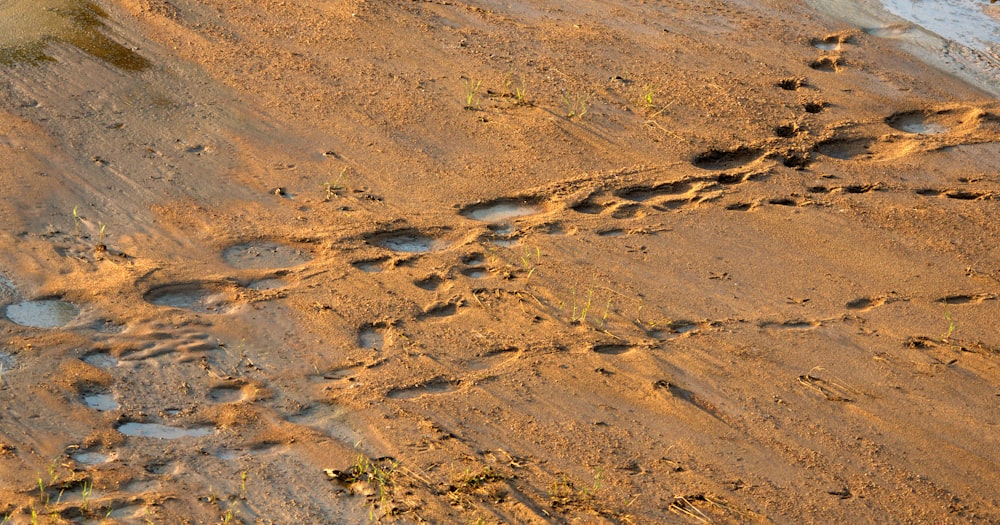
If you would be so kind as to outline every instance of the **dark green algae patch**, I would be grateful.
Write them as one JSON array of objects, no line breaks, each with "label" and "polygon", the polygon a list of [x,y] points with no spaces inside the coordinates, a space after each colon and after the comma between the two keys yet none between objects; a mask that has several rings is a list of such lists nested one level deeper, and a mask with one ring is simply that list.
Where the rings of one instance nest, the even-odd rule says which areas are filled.
[{"label": "dark green algae patch", "polygon": [[127,47],[107,36],[104,22],[108,14],[92,2],[73,0],[0,0],[0,65],[8,66],[20,63],[37,64],[54,60],[47,53],[48,44],[58,42],[71,45],[96,58],[126,71],[140,71],[150,67],[150,62]]}]

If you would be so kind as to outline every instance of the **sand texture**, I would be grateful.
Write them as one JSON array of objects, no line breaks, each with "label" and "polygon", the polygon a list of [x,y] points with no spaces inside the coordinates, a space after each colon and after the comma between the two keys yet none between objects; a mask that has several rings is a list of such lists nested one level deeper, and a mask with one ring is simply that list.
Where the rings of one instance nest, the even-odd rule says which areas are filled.
[{"label": "sand texture", "polygon": [[913,58],[885,31],[865,30],[816,11],[802,0],[679,1],[141,0],[14,0],[0,6],[0,523],[433,523],[484,524],[999,523],[1000,510],[1000,101]]}]

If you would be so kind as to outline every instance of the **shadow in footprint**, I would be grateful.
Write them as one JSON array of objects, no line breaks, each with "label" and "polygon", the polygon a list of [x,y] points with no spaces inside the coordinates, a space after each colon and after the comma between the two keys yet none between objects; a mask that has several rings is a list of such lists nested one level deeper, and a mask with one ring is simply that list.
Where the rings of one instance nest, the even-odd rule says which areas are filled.
[{"label": "shadow in footprint", "polygon": [[459,382],[440,379],[435,379],[413,387],[392,389],[387,393],[387,397],[394,399],[410,399],[426,395],[442,394],[454,391]]},{"label": "shadow in footprint", "polygon": [[744,146],[739,146],[733,149],[725,150],[713,149],[698,155],[693,159],[692,164],[696,167],[707,170],[719,171],[742,167],[755,161],[761,157],[763,153],[760,149]]}]

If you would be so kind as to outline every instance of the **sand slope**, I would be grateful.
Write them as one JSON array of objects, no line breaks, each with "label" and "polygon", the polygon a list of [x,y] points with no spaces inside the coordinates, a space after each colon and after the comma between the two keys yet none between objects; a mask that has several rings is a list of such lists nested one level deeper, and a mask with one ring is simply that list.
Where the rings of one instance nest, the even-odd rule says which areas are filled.
[{"label": "sand slope", "polygon": [[0,215],[0,296],[6,308],[0,373],[0,516],[29,524],[33,512],[52,523],[708,523],[986,523],[999,521],[1000,281],[1000,103],[924,65],[886,40],[827,18],[800,2],[461,2],[113,0],[97,4],[52,0],[46,34],[0,52]]}]

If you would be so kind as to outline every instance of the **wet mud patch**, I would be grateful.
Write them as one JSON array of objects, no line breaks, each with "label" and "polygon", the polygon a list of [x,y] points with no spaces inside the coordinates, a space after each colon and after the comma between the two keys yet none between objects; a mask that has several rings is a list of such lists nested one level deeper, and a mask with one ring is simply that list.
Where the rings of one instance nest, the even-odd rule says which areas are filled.
[{"label": "wet mud patch", "polygon": [[395,232],[373,235],[368,238],[368,242],[376,246],[396,252],[403,253],[425,253],[443,250],[448,246],[449,242],[412,230],[405,230]]},{"label": "wet mud patch", "polygon": [[933,111],[927,110],[916,110],[896,113],[886,118],[885,123],[895,129],[909,134],[928,135],[935,135],[948,132],[952,126],[962,124],[961,117],[954,114],[952,110]]},{"label": "wet mud patch", "polygon": [[719,171],[742,167],[755,161],[763,155],[763,151],[759,149],[746,146],[740,146],[732,149],[726,150],[713,149],[699,154],[692,160],[692,164],[696,167],[707,170]]},{"label": "wet mud patch", "polygon": [[368,325],[364,326],[359,330],[357,338],[357,343],[360,348],[367,349],[380,350],[384,347],[385,339],[384,334],[385,328],[385,324],[377,324],[373,325]]},{"label": "wet mud patch", "polygon": [[56,328],[64,326],[76,319],[80,312],[79,308],[75,305],[58,299],[42,299],[36,300],[24,301],[6,306],[4,313],[9,320],[19,325],[37,328]]},{"label": "wet mud patch", "polygon": [[149,423],[127,422],[117,427],[117,430],[124,435],[132,437],[143,437],[172,440],[173,439],[206,437],[215,433],[215,427],[196,427],[190,428],[176,427],[153,423]]},{"label": "wet mud patch", "polygon": [[489,272],[487,269],[480,267],[469,267],[471,268],[466,268],[461,271],[462,275],[474,279],[480,279],[485,278],[489,276]]},{"label": "wet mud patch", "polygon": [[71,455],[71,458],[76,462],[83,465],[94,466],[104,464],[109,462],[113,459],[110,455],[95,451],[81,450]]},{"label": "wet mud patch", "polygon": [[388,259],[386,258],[357,261],[351,264],[352,266],[366,273],[378,273],[384,270],[384,265]]},{"label": "wet mud patch", "polygon": [[94,3],[78,0],[11,0],[0,4],[0,64],[29,63],[35,64],[52,60],[47,51],[48,45],[53,42],[68,44],[96,58],[126,71],[141,71],[151,66],[148,60],[108,36],[108,29],[104,22],[109,15]]},{"label": "wet mud patch", "polygon": [[227,306],[227,296],[221,289],[221,285],[217,283],[194,282],[190,283],[171,284],[153,288],[145,294],[144,299],[154,305],[185,309],[201,313],[225,313]]},{"label": "wet mud patch", "polygon": [[88,355],[83,358],[84,362],[94,367],[106,370],[117,367],[120,364],[118,359],[106,353],[94,353]]},{"label": "wet mud patch", "polygon": [[869,138],[834,138],[819,143],[815,146],[814,150],[818,153],[828,157],[840,160],[850,160],[862,157],[871,157],[872,154],[871,149],[874,140]]},{"label": "wet mud patch", "polygon": [[411,399],[426,395],[433,395],[442,394],[454,391],[458,387],[459,382],[440,379],[436,379],[412,387],[391,389],[386,396],[393,399]]},{"label": "wet mud patch", "polygon": [[208,394],[208,400],[213,403],[223,404],[236,403],[240,402],[247,398],[246,393],[243,387],[236,385],[225,385],[212,388]]},{"label": "wet mud patch", "polygon": [[267,269],[284,268],[301,265],[312,260],[312,253],[292,246],[269,241],[253,241],[232,246],[223,251],[223,260],[229,265],[238,269]]},{"label": "wet mud patch", "polygon": [[501,222],[520,217],[534,215],[545,212],[545,208],[536,201],[531,200],[501,199],[495,201],[467,206],[459,213],[463,216],[478,221],[492,223]]},{"label": "wet mud patch", "polygon": [[112,394],[104,391],[89,391],[83,393],[83,403],[89,408],[102,412],[118,410],[121,405],[117,402]]}]

